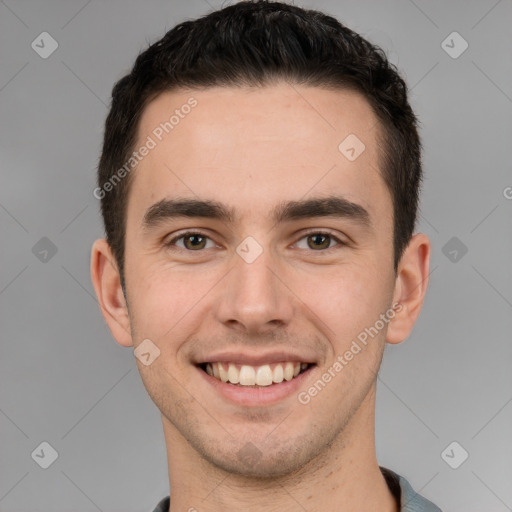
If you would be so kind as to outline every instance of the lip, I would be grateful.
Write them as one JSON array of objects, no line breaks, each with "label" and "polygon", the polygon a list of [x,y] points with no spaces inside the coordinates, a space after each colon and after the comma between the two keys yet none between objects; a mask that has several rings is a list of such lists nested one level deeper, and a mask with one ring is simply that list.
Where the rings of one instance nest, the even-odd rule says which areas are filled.
[{"label": "lip", "polygon": [[316,369],[316,365],[312,365],[301,374],[289,381],[284,381],[278,384],[274,384],[257,388],[233,385],[227,382],[225,383],[218,379],[209,375],[200,367],[196,366],[197,371],[199,372],[201,377],[216,393],[229,402],[248,407],[269,406],[297,394],[299,390],[310,377]]},{"label": "lip", "polygon": [[230,363],[242,365],[259,366],[267,364],[286,362],[296,362],[312,364],[316,363],[314,356],[306,356],[292,353],[288,351],[272,352],[263,355],[260,350],[257,354],[245,353],[243,354],[239,352],[230,351],[228,352],[221,352],[208,355],[201,359],[197,359],[194,364],[199,365],[207,363]]}]

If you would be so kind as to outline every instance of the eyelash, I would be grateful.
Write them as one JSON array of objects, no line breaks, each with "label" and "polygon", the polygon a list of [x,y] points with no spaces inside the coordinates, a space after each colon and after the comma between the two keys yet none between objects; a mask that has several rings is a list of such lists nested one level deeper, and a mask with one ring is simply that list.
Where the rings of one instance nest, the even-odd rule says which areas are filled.
[{"label": "eyelash", "polygon": [[[311,249],[312,252],[325,252],[338,246],[342,247],[348,245],[333,234],[328,231],[320,231],[314,230],[304,234],[299,240],[309,237],[313,235],[318,235],[327,236],[331,239],[338,243],[336,246],[330,247],[326,249],[315,251]],[[212,240],[209,236],[204,233],[200,231],[187,231],[174,237],[168,242],[165,243],[165,246],[173,250],[177,241],[183,238],[187,238],[188,236],[197,235]],[[205,249],[195,251],[186,249],[178,248],[188,252],[203,252]]]}]

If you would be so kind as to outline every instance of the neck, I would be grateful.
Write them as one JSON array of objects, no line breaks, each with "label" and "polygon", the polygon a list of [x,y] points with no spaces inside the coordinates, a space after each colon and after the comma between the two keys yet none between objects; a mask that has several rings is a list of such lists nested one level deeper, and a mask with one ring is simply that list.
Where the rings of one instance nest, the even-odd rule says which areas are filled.
[{"label": "neck", "polygon": [[325,512],[333,512],[359,510],[378,510],[382,512],[398,512],[398,506],[387,485],[377,463],[374,438],[374,404],[375,392],[367,397],[369,403],[363,404],[333,443],[297,472],[273,479],[253,478],[227,472],[210,464],[201,457],[167,419],[162,416],[168,459],[171,496],[170,512],[184,511],[220,512],[242,509],[249,512],[290,512],[300,510],[321,510]]}]

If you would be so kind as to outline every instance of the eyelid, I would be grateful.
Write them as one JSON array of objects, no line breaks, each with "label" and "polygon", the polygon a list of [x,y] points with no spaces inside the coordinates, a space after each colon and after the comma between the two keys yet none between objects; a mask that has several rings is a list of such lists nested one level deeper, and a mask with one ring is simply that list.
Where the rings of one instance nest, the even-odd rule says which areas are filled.
[{"label": "eyelid", "polygon": [[321,235],[327,235],[332,239],[337,242],[336,246],[330,247],[328,249],[316,251],[311,252],[326,252],[333,249],[337,246],[344,246],[348,245],[348,242],[343,240],[332,231],[328,229],[323,228],[310,228],[307,230],[301,232],[301,237],[296,241],[299,241],[306,237],[314,234]]},{"label": "eyelid", "polygon": [[[301,235],[295,243],[296,243],[306,237],[314,234],[319,235],[326,235],[338,243],[336,245],[327,249],[316,251],[312,250],[311,252],[326,252],[331,249],[333,249],[337,246],[345,246],[349,244],[345,241],[328,229],[316,228],[310,228],[305,231],[302,231],[297,235]],[[169,241],[164,244],[167,247],[175,247],[177,241],[188,236],[197,235],[208,239],[215,243],[212,237],[200,229],[194,230],[189,229],[180,233],[175,234]],[[188,252],[203,252],[204,250],[193,251],[185,249]]]},{"label": "eyelid", "polygon": [[[177,241],[188,236],[197,235],[206,238],[211,241],[215,243],[212,237],[208,234],[199,229],[195,230],[190,230],[190,229],[176,234],[169,240],[163,243],[168,249],[169,247],[174,248]],[[188,250],[188,252],[203,252],[200,250],[196,251],[192,251]],[[177,248],[180,249],[182,248]],[[185,250],[187,249],[182,249]]]}]

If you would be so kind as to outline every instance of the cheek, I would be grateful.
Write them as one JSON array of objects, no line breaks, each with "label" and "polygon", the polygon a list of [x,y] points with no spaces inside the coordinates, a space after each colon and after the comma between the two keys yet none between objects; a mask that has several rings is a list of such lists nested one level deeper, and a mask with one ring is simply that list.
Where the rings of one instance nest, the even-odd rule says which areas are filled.
[{"label": "cheek", "polygon": [[130,291],[132,296],[131,305],[132,325],[136,332],[138,338],[148,338],[163,342],[167,345],[174,339],[183,339],[200,324],[198,317],[201,312],[202,303],[215,283],[215,279],[200,271],[184,272],[160,262],[153,265],[137,265],[132,268],[132,279]]},{"label": "cheek", "polygon": [[161,272],[140,266],[132,267],[132,278],[128,292],[130,296],[132,324],[137,331],[137,335],[155,340],[160,338],[176,324],[177,320],[183,316],[184,302],[182,292],[184,284],[175,280],[171,282],[163,276]]},{"label": "cheek", "polygon": [[307,307],[314,313],[315,321],[331,341],[336,352],[343,350],[366,328],[374,324],[379,317],[388,307],[388,300],[389,290],[386,282],[377,270],[366,266],[346,265],[329,274],[310,276],[302,282],[297,295],[303,299]]}]

